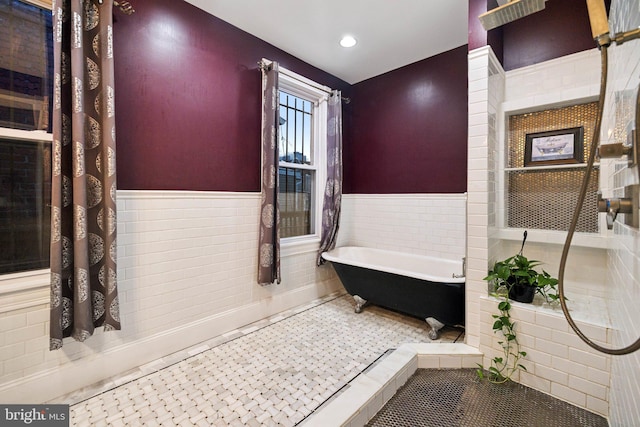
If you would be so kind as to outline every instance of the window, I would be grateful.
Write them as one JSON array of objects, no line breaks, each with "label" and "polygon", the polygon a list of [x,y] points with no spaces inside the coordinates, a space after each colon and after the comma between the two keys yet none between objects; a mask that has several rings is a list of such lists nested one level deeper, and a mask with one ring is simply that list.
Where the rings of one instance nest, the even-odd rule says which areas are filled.
[{"label": "window", "polygon": [[315,166],[312,148],[311,128],[312,120],[312,102],[284,92],[280,91],[279,96],[280,102],[279,195],[278,200],[280,209],[281,221],[280,232],[282,237],[289,237],[313,234],[312,222],[313,218],[312,211],[313,184],[315,180]]},{"label": "window", "polygon": [[47,268],[49,264],[50,205],[51,185],[51,135],[44,132],[50,128],[51,94],[51,77],[53,73],[53,56],[51,11],[16,0],[1,0],[0,13],[0,55],[3,59],[0,65],[0,274],[12,273]]},{"label": "window", "polygon": [[282,238],[318,237],[320,226],[321,195],[326,173],[326,157],[325,153],[326,141],[326,101],[328,94],[314,83],[281,68],[279,83],[280,87],[279,100],[280,105],[279,182],[280,234]]}]

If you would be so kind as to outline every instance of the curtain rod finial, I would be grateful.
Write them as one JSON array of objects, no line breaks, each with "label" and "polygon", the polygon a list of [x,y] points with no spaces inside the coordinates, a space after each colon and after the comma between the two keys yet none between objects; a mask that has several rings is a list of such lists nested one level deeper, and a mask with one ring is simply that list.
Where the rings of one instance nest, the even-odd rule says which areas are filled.
[{"label": "curtain rod finial", "polygon": [[114,1],[114,6],[119,7],[122,12],[128,15],[134,14],[135,10],[129,1],[123,0],[125,1]]}]

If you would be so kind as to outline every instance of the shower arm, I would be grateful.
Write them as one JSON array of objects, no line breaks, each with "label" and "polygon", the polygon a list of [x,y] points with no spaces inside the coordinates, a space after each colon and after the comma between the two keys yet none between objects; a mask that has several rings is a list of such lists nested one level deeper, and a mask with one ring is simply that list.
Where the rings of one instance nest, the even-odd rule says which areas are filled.
[{"label": "shower arm", "polygon": [[627,31],[615,34],[612,38],[608,32],[595,36],[594,39],[598,47],[609,46],[614,41],[618,46],[628,41],[640,38],[640,28],[636,29]]},{"label": "shower arm", "polygon": [[630,30],[625,32],[617,33],[614,37],[613,41],[618,45],[620,45],[627,41],[633,40],[639,38],[640,38],[640,28],[636,28],[638,29]]},{"label": "shower arm", "polygon": [[586,0],[592,35],[598,47],[609,46],[613,42],[620,45],[627,41],[640,38],[640,28],[615,34],[611,39],[609,28],[608,18],[604,2],[604,0]]}]

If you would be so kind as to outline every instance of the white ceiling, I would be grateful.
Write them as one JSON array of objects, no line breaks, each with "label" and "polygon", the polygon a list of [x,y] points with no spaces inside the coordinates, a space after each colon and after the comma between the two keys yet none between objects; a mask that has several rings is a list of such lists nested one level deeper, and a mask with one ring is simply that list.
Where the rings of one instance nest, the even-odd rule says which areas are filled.
[{"label": "white ceiling", "polygon": [[[467,44],[468,0],[225,0],[185,0],[197,7],[277,47],[302,60],[353,84],[409,64]],[[353,48],[344,48],[339,45],[340,38],[347,34],[354,36],[359,43]]]}]

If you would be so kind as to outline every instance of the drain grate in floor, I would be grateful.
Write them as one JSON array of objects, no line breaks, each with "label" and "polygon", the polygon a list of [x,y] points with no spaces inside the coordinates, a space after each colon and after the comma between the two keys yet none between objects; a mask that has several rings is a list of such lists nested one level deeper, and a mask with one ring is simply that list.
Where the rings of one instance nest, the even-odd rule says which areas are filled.
[{"label": "drain grate in floor", "polygon": [[474,369],[445,369],[441,370],[419,369],[367,425],[371,427],[481,427],[485,426],[502,427],[542,426],[547,427],[563,426],[607,427],[608,423],[605,418],[564,402],[538,391],[516,383],[498,385],[478,380]]}]

